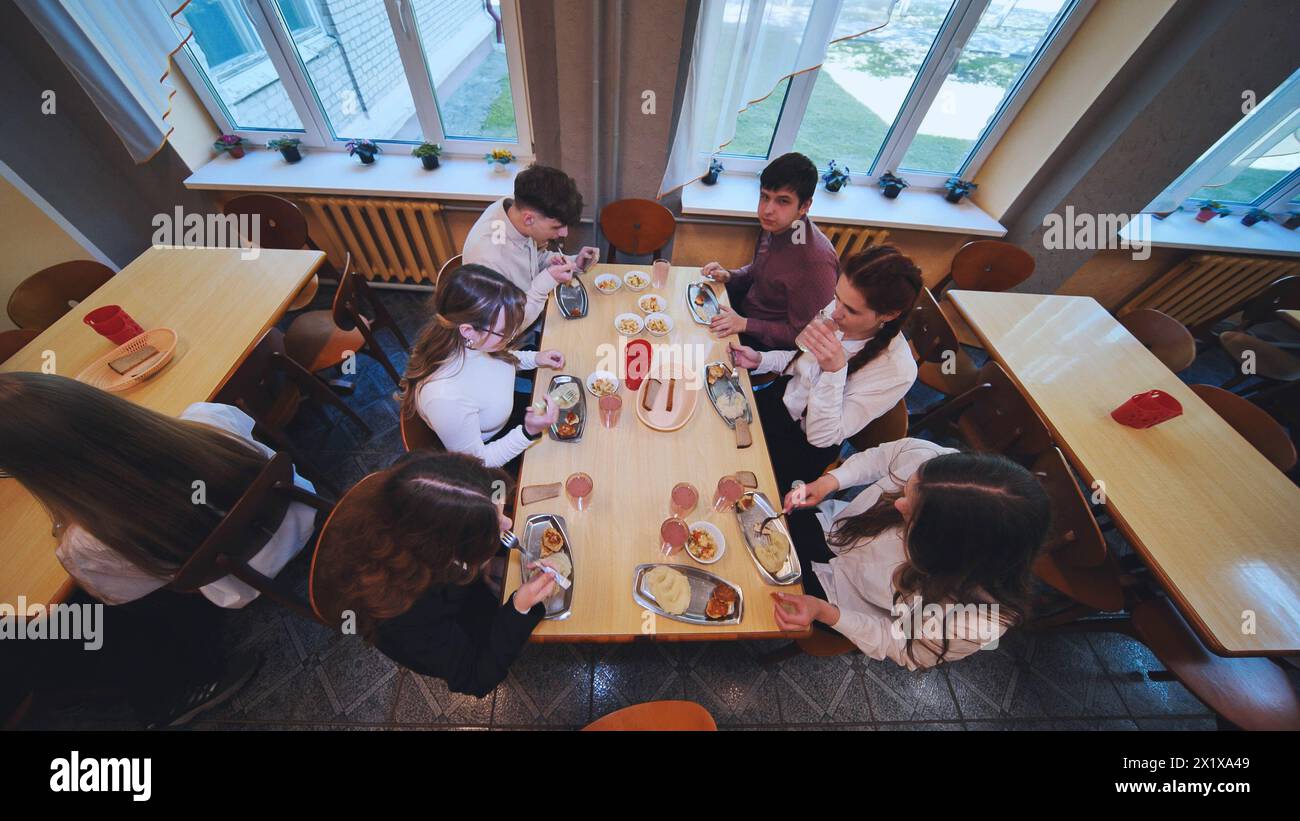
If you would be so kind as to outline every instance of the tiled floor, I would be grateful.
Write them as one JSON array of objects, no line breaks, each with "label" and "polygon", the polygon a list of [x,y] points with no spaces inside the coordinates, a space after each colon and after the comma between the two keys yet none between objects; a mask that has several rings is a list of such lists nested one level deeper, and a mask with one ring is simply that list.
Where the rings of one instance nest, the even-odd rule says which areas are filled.
[{"label": "tiled floor", "polygon": [[[997,647],[935,670],[915,673],[858,655],[827,658],[796,657],[770,667],[758,659],[784,642],[681,642],[528,646],[504,683],[482,700],[451,693],[442,682],[402,670],[357,637],[341,637],[261,600],[243,610],[225,612],[225,649],[257,649],[266,659],[258,675],[235,699],[192,725],[196,729],[327,728],[350,729],[452,729],[575,728],[623,706],[656,699],[689,699],[704,705],[725,729],[977,730],[984,729],[1215,729],[1215,719],[1201,703],[1176,682],[1151,681],[1146,674],[1161,667],[1143,645],[1118,634],[1036,635],[1014,630]],[[362,357],[351,403],[373,428],[368,438],[346,422],[324,427],[312,414],[303,414],[291,434],[342,489],[402,454],[392,383],[377,364]],[[54,728],[123,728],[137,726],[121,704],[46,710],[30,717],[27,726]],[[381,296],[412,339],[418,333],[423,295],[386,291]],[[1210,350],[1183,377],[1219,384],[1232,372],[1229,360]],[[936,396],[919,386],[908,397],[913,408],[928,405]],[[284,571],[299,585],[305,583],[305,555]],[[317,304],[327,306],[331,289],[322,289]],[[392,353],[399,370],[405,357]]]}]

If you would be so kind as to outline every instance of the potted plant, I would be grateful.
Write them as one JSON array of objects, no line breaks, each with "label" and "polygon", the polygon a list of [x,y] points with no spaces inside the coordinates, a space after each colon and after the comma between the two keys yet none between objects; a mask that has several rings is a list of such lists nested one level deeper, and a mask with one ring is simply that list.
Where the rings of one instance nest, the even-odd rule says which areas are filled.
[{"label": "potted plant", "polygon": [[236,135],[223,134],[214,142],[213,147],[218,153],[228,153],[233,159],[238,159],[244,156],[246,147],[250,141]]},{"label": "potted plant", "polygon": [[901,190],[909,185],[906,181],[896,176],[891,172],[885,172],[877,181],[885,198],[892,199],[896,198]]},{"label": "potted plant", "polygon": [[850,182],[850,171],[848,167],[838,167],[835,160],[831,160],[827,171],[821,177],[827,191],[833,193],[840,191],[842,187]]},{"label": "potted plant", "polygon": [[365,166],[371,164],[375,161],[376,154],[381,152],[380,147],[373,140],[363,139],[354,139],[348,141],[345,147],[349,155],[357,155]]},{"label": "potted plant", "polygon": [[412,150],[412,155],[418,157],[426,170],[433,170],[439,167],[441,148],[440,144],[433,144],[425,142]]},{"label": "potted plant", "polygon": [[712,185],[716,184],[720,173],[726,169],[721,161],[715,157],[711,159],[708,172],[701,178],[701,182],[706,185]]},{"label": "potted plant", "polygon": [[1288,229],[1293,230],[1298,227],[1300,227],[1300,212],[1289,212],[1287,219],[1281,222],[1282,227]]},{"label": "potted plant", "polygon": [[267,147],[272,150],[279,150],[287,163],[295,163],[301,160],[300,146],[301,140],[296,138],[282,137],[268,142]]},{"label": "potted plant", "polygon": [[1182,210],[1182,206],[1180,205],[1170,210],[1155,212],[1150,212],[1150,215],[1157,220],[1162,221],[1171,215]]},{"label": "potted plant", "polygon": [[1225,217],[1230,213],[1230,209],[1216,201],[1207,201],[1200,206],[1195,218],[1199,222],[1204,223],[1216,217]]},{"label": "potted plant", "polygon": [[495,149],[484,156],[485,161],[492,165],[492,170],[496,173],[504,174],[509,173],[508,164],[514,161],[515,157],[512,152],[506,149]]},{"label": "potted plant", "polygon": [[1252,226],[1258,222],[1264,222],[1271,221],[1272,218],[1270,214],[1262,209],[1256,208],[1252,208],[1241,218],[1241,223],[1246,226]]},{"label": "potted plant", "polygon": [[955,176],[950,178],[943,184],[947,192],[945,197],[948,202],[954,203],[958,203],[978,187],[976,183],[961,180]]}]

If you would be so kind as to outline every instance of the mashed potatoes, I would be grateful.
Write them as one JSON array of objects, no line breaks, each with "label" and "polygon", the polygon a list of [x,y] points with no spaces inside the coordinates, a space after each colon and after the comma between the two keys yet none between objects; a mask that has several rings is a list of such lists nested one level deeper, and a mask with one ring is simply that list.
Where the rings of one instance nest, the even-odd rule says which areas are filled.
[{"label": "mashed potatoes", "polygon": [[760,537],[756,541],[754,552],[760,564],[771,574],[775,576],[781,572],[785,564],[789,550],[789,543],[785,536],[774,527],[770,527],[767,531],[767,538]]},{"label": "mashed potatoes", "polygon": [[659,566],[650,570],[644,578],[649,591],[659,605],[668,614],[679,615],[687,610],[691,599],[691,590],[689,581],[684,574],[666,566]]},{"label": "mashed potatoes", "polygon": [[[548,556],[541,561],[541,564],[546,565],[552,568],[559,574],[566,579],[570,577],[572,572],[572,564],[568,555],[562,552],[557,552]],[[565,591],[560,585],[556,584],[549,598],[553,598],[562,597]]]}]

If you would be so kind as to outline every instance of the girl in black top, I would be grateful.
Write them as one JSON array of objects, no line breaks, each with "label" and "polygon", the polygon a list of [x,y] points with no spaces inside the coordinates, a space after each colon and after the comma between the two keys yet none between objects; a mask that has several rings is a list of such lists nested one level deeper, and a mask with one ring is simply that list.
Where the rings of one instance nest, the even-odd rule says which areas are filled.
[{"label": "girl in black top", "polygon": [[313,571],[312,596],[321,612],[347,629],[349,621],[386,656],[417,673],[444,679],[450,690],[482,698],[500,683],[544,613],[544,602],[556,584],[544,573],[518,588],[503,605],[483,580],[484,569],[501,548],[500,535],[512,526],[494,499],[504,499],[509,486],[506,474],[464,454],[424,451],[364,479],[338,508],[327,527]]}]

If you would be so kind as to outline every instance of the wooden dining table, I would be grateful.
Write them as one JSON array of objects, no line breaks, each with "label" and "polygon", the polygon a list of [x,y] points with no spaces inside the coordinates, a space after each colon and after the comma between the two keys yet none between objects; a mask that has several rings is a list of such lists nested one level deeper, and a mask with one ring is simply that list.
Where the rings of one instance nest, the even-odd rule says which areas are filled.
[{"label": "wooden dining table", "polygon": [[[86,313],[105,305],[119,304],[143,329],[170,328],[177,332],[177,348],[172,360],[153,378],[120,394],[124,398],[169,416],[177,416],[190,404],[211,399],[314,274],[325,258],[323,252],[261,249],[254,255],[239,248],[180,248],[152,246],[1,366],[0,371],[45,371],[73,377],[115,347],[83,322]],[[56,558],[52,522],[42,505],[13,478],[0,478],[0,513],[5,521],[0,533],[0,601],[14,605],[22,595],[28,604],[58,602],[67,596],[75,585]]]},{"label": "wooden dining table", "polygon": [[[1300,490],[1139,342],[1091,297],[954,291],[947,295],[1048,425],[1054,437],[1086,482],[1104,495],[1105,508],[1202,640],[1216,653],[1225,656],[1278,656],[1300,654]],[[1156,389],[1166,392],[1182,405],[1182,414],[1148,429],[1129,428],[1111,419],[1110,412],[1133,395]]]},{"label": "wooden dining table", "polygon": [[[566,362],[562,371],[537,370],[533,401],[543,400],[554,374],[570,374],[584,381],[597,368],[622,374],[623,348],[614,320],[619,313],[638,313],[637,297],[653,293],[665,298],[675,326],[665,338],[643,331],[634,337],[650,341],[662,366],[675,362],[695,373],[701,391],[692,415],[682,427],[669,433],[652,429],[637,418],[637,396],[620,383],[623,406],[615,428],[601,427],[596,398],[587,392],[588,421],[579,442],[553,441],[548,433],[524,454],[519,486],[562,483],[575,472],[586,472],[595,484],[586,510],[576,511],[565,495],[515,508],[514,531],[522,538],[528,516],[552,513],[564,517],[573,555],[573,595],[570,615],[562,620],[545,620],[533,634],[533,641],[628,641],[639,638],[718,640],[807,636],[780,631],[775,622],[770,592],[803,593],[801,584],[774,586],[763,581],[744,542],[736,515],[730,509],[716,514],[711,505],[719,478],[740,471],[753,471],[760,490],[779,508],[780,500],[747,371],[736,369],[753,413],[752,446],[740,449],[733,433],[712,406],[702,387],[705,363],[728,359],[728,343],[737,337],[715,338],[706,326],[694,322],[687,307],[686,288],[700,279],[699,268],[672,266],[666,287],[633,292],[625,285],[612,294],[600,293],[593,282],[600,273],[624,274],[637,269],[650,279],[651,266],[599,264],[582,276],[589,303],[588,315],[574,320],[562,317],[554,297],[549,301],[540,348],[562,351]],[[692,625],[669,619],[642,608],[633,600],[633,575],[638,564],[660,562],[701,567],[739,588],[744,598],[741,623],[727,626]],[[690,482],[699,492],[698,508],[683,518],[689,523],[708,521],[719,527],[725,540],[725,552],[715,564],[700,565],[684,550],[667,558],[661,553],[660,525],[670,514],[670,491],[679,482]],[[505,591],[513,591],[520,582],[519,553],[512,552]],[[727,305],[725,287],[713,285],[720,302]]]}]

